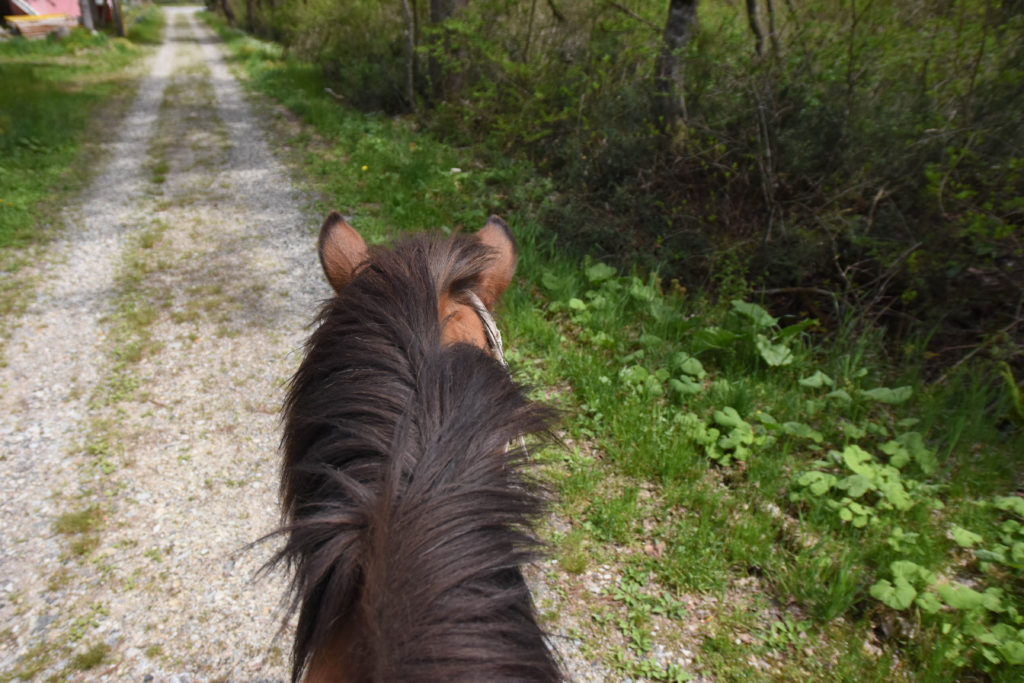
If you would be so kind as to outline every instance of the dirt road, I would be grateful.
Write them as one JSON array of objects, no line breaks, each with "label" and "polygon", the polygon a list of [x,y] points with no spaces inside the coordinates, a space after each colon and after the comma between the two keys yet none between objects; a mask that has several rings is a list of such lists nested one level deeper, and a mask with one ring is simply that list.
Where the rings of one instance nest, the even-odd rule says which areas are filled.
[{"label": "dirt road", "polygon": [[258,579],[255,572],[270,554],[270,545],[242,550],[277,523],[277,409],[319,299],[329,294],[319,275],[311,228],[317,225],[268,148],[260,124],[220,56],[211,32],[186,8],[168,8],[168,29],[129,114],[110,144],[106,165],[80,203],[65,210],[63,238],[47,246],[36,271],[38,285],[22,315],[7,321],[0,390],[0,679],[161,680],[165,681],[285,679],[290,633],[276,639],[284,582],[280,574]]},{"label": "dirt road", "polygon": [[[195,8],[169,7],[164,43],[147,67],[133,105],[104,146],[108,153],[90,188],[60,217],[65,226],[57,240],[29,254],[34,264],[18,274],[33,284],[20,311],[0,321],[0,641],[0,680],[286,681],[291,633],[281,626],[286,579],[280,574],[256,576],[276,544],[249,546],[277,524],[278,410],[319,302],[331,293],[320,273],[314,244],[319,221],[272,153],[261,120],[226,67],[212,32],[195,19]],[[553,560],[527,570],[546,624],[572,680],[593,681],[615,678],[593,659],[610,645],[594,638],[585,657],[580,636],[590,624],[585,594],[603,595],[615,578],[603,565],[562,586]]]}]

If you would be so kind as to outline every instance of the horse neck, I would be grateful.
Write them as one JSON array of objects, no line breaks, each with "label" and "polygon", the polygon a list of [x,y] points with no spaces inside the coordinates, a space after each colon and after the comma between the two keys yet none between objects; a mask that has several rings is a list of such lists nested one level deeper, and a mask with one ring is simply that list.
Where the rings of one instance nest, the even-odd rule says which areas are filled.
[{"label": "horse neck", "polygon": [[418,374],[414,398],[393,431],[392,451],[383,458],[382,477],[376,484],[376,502],[369,513],[362,553],[360,591],[349,614],[336,615],[335,627],[324,646],[312,655],[307,680],[430,680],[555,679],[558,673],[535,619],[528,590],[518,567],[531,559],[536,542],[526,525],[540,511],[540,501],[519,474],[520,451],[506,452],[505,444],[520,432],[543,428],[545,416],[526,400],[502,367],[481,351],[467,346],[450,349],[426,359]]},{"label": "horse neck", "polygon": [[[430,305],[369,310],[368,303],[339,298],[310,341],[307,356],[295,378],[286,411],[285,460],[282,494],[292,527],[289,544],[279,557],[299,561],[299,568],[332,566],[327,572],[301,572],[295,588],[303,595],[300,622],[309,626],[295,645],[296,674],[308,681],[547,679],[557,678],[557,669],[534,619],[530,597],[519,569],[536,543],[526,527],[540,512],[540,501],[519,475],[519,450],[506,454],[504,445],[521,435],[547,429],[550,412],[527,401],[502,367],[481,350],[461,343],[442,349]],[[364,540],[342,545],[326,540],[320,515],[348,520],[332,534],[357,534]],[[347,588],[336,596],[322,594],[333,575]],[[334,557],[324,557],[325,547],[340,548]],[[316,553],[317,563],[304,561]]]},{"label": "horse neck", "polygon": [[359,661],[352,656],[351,646],[358,638],[359,629],[354,621],[340,620],[339,626],[331,635],[325,646],[313,655],[304,677],[304,683],[345,683],[362,680],[358,673],[359,669]]}]

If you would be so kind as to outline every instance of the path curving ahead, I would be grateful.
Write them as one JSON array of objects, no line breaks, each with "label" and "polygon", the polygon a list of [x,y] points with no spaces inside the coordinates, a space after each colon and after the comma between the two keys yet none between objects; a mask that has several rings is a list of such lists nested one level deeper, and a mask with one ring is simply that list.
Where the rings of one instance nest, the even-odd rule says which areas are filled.
[{"label": "path curving ahead", "polygon": [[78,205],[66,209],[64,236],[46,248],[36,294],[24,313],[9,322],[0,375],[0,678],[96,680],[285,680],[291,633],[278,633],[285,585],[282,575],[255,576],[274,544],[244,548],[273,528],[277,520],[278,406],[319,300],[330,293],[320,277],[311,229],[317,225],[268,147],[261,126],[222,59],[211,30],[195,21],[195,8],[167,8],[168,29],[133,105],[109,145],[108,163]]}]

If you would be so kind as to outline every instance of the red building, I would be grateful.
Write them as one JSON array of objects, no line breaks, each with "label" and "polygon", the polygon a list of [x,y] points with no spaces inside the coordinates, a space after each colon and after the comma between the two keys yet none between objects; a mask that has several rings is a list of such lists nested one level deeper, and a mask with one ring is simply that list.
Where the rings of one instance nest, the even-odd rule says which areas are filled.
[{"label": "red building", "polygon": [[8,0],[10,11],[5,13],[13,16],[24,15],[33,16],[55,14],[64,14],[74,17],[80,17],[81,11],[78,0]]},{"label": "red building", "polygon": [[[0,13],[8,24],[27,38],[41,38],[52,32],[72,27],[81,23],[82,8],[78,0],[0,0]],[[98,26],[107,25],[113,17],[112,4],[115,0],[88,0],[96,3],[95,22]]]}]

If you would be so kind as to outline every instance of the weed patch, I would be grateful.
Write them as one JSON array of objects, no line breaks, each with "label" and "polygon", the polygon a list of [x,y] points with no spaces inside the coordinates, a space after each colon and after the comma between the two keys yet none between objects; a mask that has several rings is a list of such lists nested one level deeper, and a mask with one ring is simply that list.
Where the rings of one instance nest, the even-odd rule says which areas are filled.
[{"label": "weed patch", "polygon": [[65,513],[56,518],[53,525],[54,531],[68,537],[68,547],[72,556],[80,559],[88,556],[98,547],[103,523],[102,510],[94,504],[78,511]]},{"label": "weed patch", "polygon": [[75,655],[72,659],[70,665],[71,669],[79,671],[88,671],[100,665],[105,661],[110,650],[109,646],[101,642],[91,646],[85,651]]},{"label": "weed patch", "polygon": [[97,530],[102,525],[102,515],[97,505],[91,505],[77,512],[65,513],[59,516],[54,523],[54,530],[58,533],[71,535],[87,533]]},{"label": "weed patch", "polygon": [[32,680],[49,667],[58,653],[53,647],[43,642],[32,647],[20,660],[15,668],[9,672],[0,673],[0,681],[28,680]]}]

